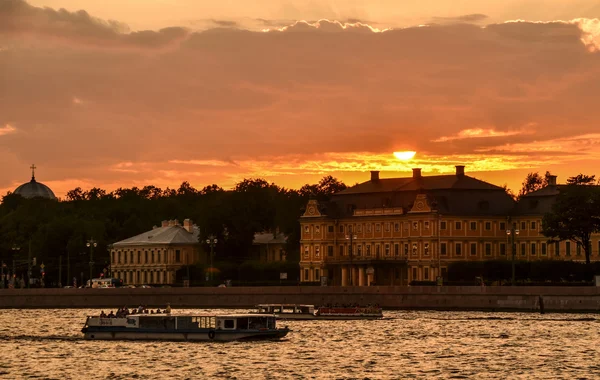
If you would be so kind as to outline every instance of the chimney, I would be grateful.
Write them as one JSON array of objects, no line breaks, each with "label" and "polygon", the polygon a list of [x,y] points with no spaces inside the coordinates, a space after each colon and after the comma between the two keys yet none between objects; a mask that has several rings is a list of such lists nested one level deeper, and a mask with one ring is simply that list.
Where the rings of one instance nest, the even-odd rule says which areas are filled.
[{"label": "chimney", "polygon": [[557,184],[556,179],[557,181],[557,176],[555,175],[550,175],[548,178],[548,186],[556,186]]},{"label": "chimney", "polygon": [[183,227],[187,232],[192,233],[193,233],[193,224],[191,220],[189,219],[184,219],[183,223]]},{"label": "chimney", "polygon": [[412,169],[413,171],[413,178],[421,178],[421,168],[414,168]]},{"label": "chimney", "polygon": [[461,177],[465,175],[464,168],[465,170],[465,166],[463,165],[457,165],[455,166],[456,170],[456,176]]},{"label": "chimney", "polygon": [[161,223],[161,227],[167,227],[169,223],[169,221],[167,220],[163,220]]},{"label": "chimney", "polygon": [[175,225],[175,221],[173,220],[169,220],[168,222],[168,226],[171,227]]},{"label": "chimney", "polygon": [[379,171],[371,171],[371,182],[375,182],[379,181]]}]

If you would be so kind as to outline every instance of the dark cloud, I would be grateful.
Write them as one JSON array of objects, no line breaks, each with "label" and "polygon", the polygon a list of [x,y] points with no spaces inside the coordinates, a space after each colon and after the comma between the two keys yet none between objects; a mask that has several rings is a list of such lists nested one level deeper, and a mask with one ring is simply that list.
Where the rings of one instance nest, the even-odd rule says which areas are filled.
[{"label": "dark cloud", "polygon": [[222,27],[234,28],[239,26],[239,23],[235,21],[225,20],[219,20],[211,19],[211,22],[215,25]]}]

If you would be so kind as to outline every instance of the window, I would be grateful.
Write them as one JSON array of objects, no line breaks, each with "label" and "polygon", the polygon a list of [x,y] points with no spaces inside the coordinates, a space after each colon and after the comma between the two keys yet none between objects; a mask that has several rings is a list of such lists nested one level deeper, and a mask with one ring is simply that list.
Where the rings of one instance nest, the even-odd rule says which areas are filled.
[{"label": "window", "polygon": [[425,221],[424,223],[424,227],[425,229],[429,229],[430,227],[430,223],[429,221]]},{"label": "window", "polygon": [[341,245],[339,247],[339,256],[344,256],[344,247],[345,246]]},{"label": "window", "polygon": [[151,256],[150,254],[151,259],[151,263],[154,263],[154,257],[155,259],[154,255],[154,251],[151,251]]},{"label": "window", "polygon": [[329,246],[327,247],[328,253],[328,255],[329,257],[333,257],[334,253],[334,248],[333,246]]},{"label": "window", "polygon": [[180,250],[176,250],[175,253],[175,261],[176,263],[180,263],[181,261],[181,255]]},{"label": "window", "polygon": [[425,255],[429,255],[429,243],[425,243],[424,246],[424,253]]},{"label": "window", "polygon": [[477,222],[470,222],[470,230],[476,230],[477,228]]},{"label": "window", "polygon": [[566,256],[571,256],[571,244],[568,240],[566,243],[565,241],[565,248]]},{"label": "window", "polygon": [[537,222],[533,221],[531,223],[531,230],[535,231],[537,229],[536,227],[536,223]]},{"label": "window", "polygon": [[143,252],[145,253],[145,256],[144,263],[148,263],[149,262],[148,259],[148,251]]},{"label": "window", "polygon": [[379,257],[380,253],[380,244],[376,244],[375,247],[375,251],[376,257]]},{"label": "window", "polygon": [[339,227],[339,233],[344,233],[344,227],[345,226],[341,225]]},{"label": "window", "polygon": [[414,230],[418,230],[418,221],[417,223],[416,221],[412,223],[413,229]]},{"label": "window", "polygon": [[412,253],[413,255],[417,255],[417,248],[418,248],[416,243],[413,243],[412,246]]},{"label": "window", "polygon": [[125,252],[123,252],[124,264],[127,264],[127,253]]},{"label": "window", "polygon": [[359,224],[357,226],[357,231],[358,233],[362,233],[362,226],[363,225]]},{"label": "window", "polygon": [[394,230],[395,232],[399,232],[400,230],[400,225],[397,221],[394,225]]},{"label": "window", "polygon": [[492,250],[491,243],[485,243],[485,255],[487,256],[491,256],[492,252]]},{"label": "window", "polygon": [[560,243],[558,242],[556,242],[554,243],[555,247],[555,256],[560,256]]},{"label": "window", "polygon": [[315,256],[316,258],[320,258],[320,246],[316,246],[315,249]]},{"label": "window", "polygon": [[506,255],[506,244],[504,243],[500,243],[499,245],[500,251],[500,255]]},{"label": "window", "polygon": [[541,255],[546,256],[547,254],[547,247],[546,243],[541,243]]},{"label": "window", "polygon": [[315,233],[318,234],[320,233],[320,226],[316,225],[318,226],[315,226]]},{"label": "window", "polygon": [[134,262],[134,253],[132,250],[130,253],[130,263],[133,264]]},{"label": "window", "polygon": [[371,246],[372,245],[368,244],[366,246],[366,256],[371,256]]},{"label": "window", "polygon": [[394,254],[395,256],[399,256],[399,244],[395,243],[397,244],[394,244]]},{"label": "window", "polygon": [[424,269],[424,280],[429,280],[429,269],[430,268],[426,267]]},{"label": "window", "polygon": [[161,263],[161,256],[160,252],[161,251],[157,252],[157,262],[160,263]]},{"label": "window", "polygon": [[[304,227],[304,231],[305,233],[309,233],[310,230],[308,225],[307,225],[305,226]],[[339,232],[343,232],[342,230]],[[342,227],[341,229],[343,229]]]},{"label": "window", "polygon": [[305,281],[309,281],[309,269],[305,269],[304,272],[304,277]]},{"label": "window", "polygon": [[417,271],[417,267],[412,267],[412,280],[414,281],[418,280]]},{"label": "window", "polygon": [[390,232],[390,224],[391,223],[387,222],[385,224],[385,230],[386,232]]},{"label": "window", "polygon": [[376,226],[376,232],[380,232],[381,231],[381,227],[380,223],[376,223],[375,228]]},{"label": "window", "polygon": [[526,243],[521,243],[520,247],[521,251],[521,255],[524,256],[526,256]]},{"label": "window", "polygon": [[470,253],[472,256],[477,255],[477,243],[470,243]]},{"label": "window", "polygon": [[536,243],[531,243],[531,255],[536,255]]},{"label": "window", "polygon": [[447,229],[447,225],[446,221],[441,221],[440,224],[440,228],[441,230],[445,230]]},{"label": "window", "polygon": [[309,247],[307,246],[305,246],[304,251],[304,259],[308,259],[309,257]]},{"label": "window", "polygon": [[358,245],[357,248],[357,254],[358,256],[362,256],[362,245]]},{"label": "window", "polygon": [[462,226],[462,223],[460,221],[456,221],[458,222],[455,222],[455,230],[461,230]]},{"label": "window", "polygon": [[522,231],[526,230],[527,224],[525,221],[522,221],[521,224],[521,230],[524,230]]},{"label": "window", "polygon": [[404,255],[407,256],[408,256],[409,252],[409,245],[410,244],[406,243],[404,245]]},{"label": "window", "polygon": [[117,257],[118,257],[118,261],[116,262],[121,263],[121,252],[118,252]]},{"label": "window", "polygon": [[462,243],[455,243],[455,255],[459,256],[462,255]]},{"label": "window", "polygon": [[315,269],[315,280],[318,281],[320,280],[320,271],[319,269]]},{"label": "window", "polygon": [[484,227],[485,225],[485,230],[490,231],[491,229],[491,222],[487,221],[489,222],[485,222]]},{"label": "window", "polygon": [[390,244],[385,244],[385,256],[390,256]]},{"label": "window", "polygon": [[367,225],[366,223],[366,232],[370,233],[371,232],[372,224],[368,223]]},{"label": "window", "polygon": [[441,255],[446,256],[447,254],[447,244],[446,242],[442,242],[440,248],[441,246]]},{"label": "window", "polygon": [[578,242],[576,245],[576,255],[579,256],[581,255],[581,244]]},{"label": "window", "polygon": [[335,226],[331,225],[329,226],[328,227],[328,233],[333,233],[334,231],[334,227]]},{"label": "window", "polygon": [[499,225],[499,229],[503,231],[506,230],[506,223],[504,222],[500,222]]},{"label": "window", "polygon": [[141,262],[141,251],[137,251],[137,263],[140,264]]}]

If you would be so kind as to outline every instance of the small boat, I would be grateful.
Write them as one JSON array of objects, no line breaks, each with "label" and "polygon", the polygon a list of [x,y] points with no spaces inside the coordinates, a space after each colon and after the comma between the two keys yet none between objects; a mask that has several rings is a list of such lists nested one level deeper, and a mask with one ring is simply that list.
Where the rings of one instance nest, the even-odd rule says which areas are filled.
[{"label": "small boat", "polygon": [[271,314],[280,320],[345,320],[378,319],[383,318],[382,308],[371,306],[362,307],[358,306],[344,307],[315,307],[314,305],[302,304],[259,304],[256,313],[263,314]]},{"label": "small boat", "polygon": [[161,340],[184,341],[222,341],[245,340],[261,340],[278,339],[286,336],[289,331],[288,327],[276,328],[276,318],[272,315],[250,314],[228,315],[179,315],[175,316],[170,314],[134,314],[118,318],[105,318],[97,316],[88,317],[82,330],[85,339],[96,340]]}]

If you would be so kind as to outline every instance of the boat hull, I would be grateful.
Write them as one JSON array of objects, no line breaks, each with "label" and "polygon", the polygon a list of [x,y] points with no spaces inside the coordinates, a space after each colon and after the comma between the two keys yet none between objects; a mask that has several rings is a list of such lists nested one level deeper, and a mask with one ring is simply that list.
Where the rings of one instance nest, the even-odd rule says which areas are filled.
[{"label": "boat hull", "polygon": [[263,331],[223,331],[217,330],[200,332],[196,331],[144,331],[129,329],[95,329],[87,327],[83,329],[84,339],[91,340],[154,340],[177,341],[218,341],[222,342],[240,340],[268,340],[279,339],[285,337],[290,329],[282,329]]},{"label": "boat hull", "polygon": [[341,315],[334,315],[320,316],[301,314],[292,314],[288,315],[284,314],[275,314],[277,320],[374,320],[383,318],[383,316],[371,316]]}]

